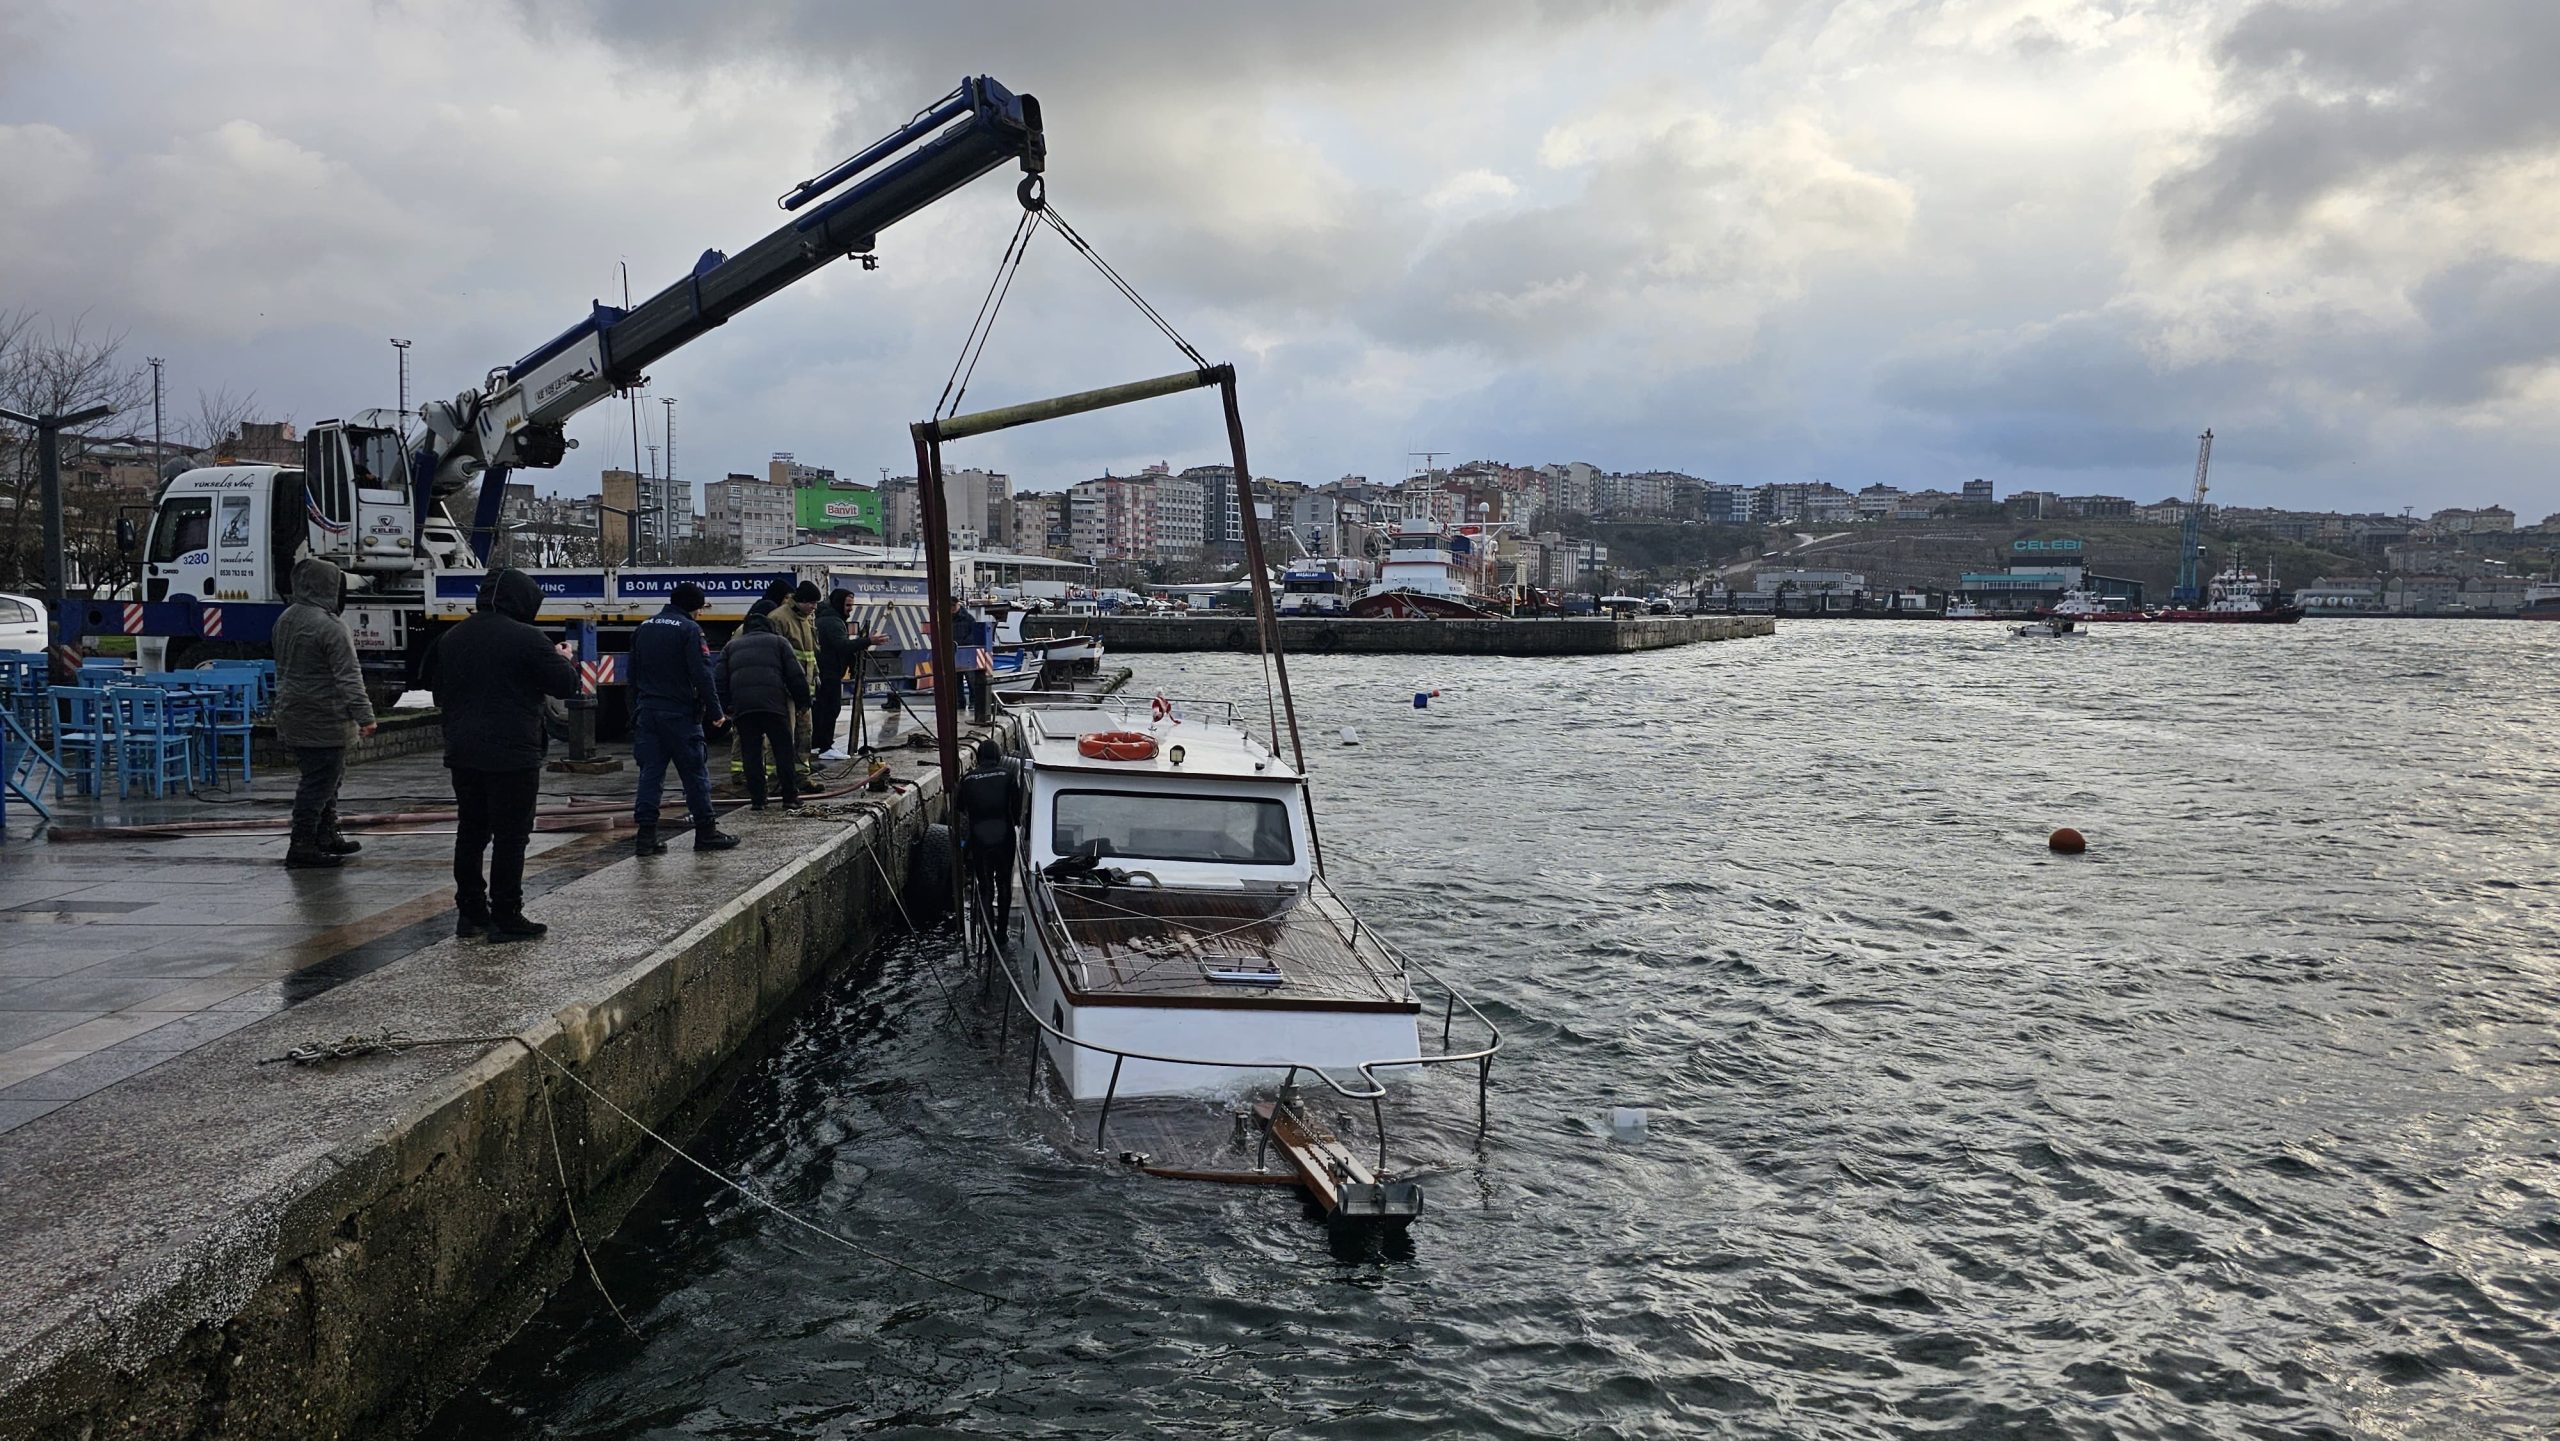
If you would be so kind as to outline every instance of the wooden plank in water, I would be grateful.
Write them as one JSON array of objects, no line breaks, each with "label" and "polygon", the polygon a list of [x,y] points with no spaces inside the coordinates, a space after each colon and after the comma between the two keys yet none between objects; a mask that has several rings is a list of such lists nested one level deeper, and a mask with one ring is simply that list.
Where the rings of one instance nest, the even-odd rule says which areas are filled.
[{"label": "wooden plank in water", "polygon": [[1337,1138],[1268,1101],[1256,1105],[1256,1111],[1270,1128],[1272,1140],[1288,1158],[1303,1184],[1329,1218],[1342,1208],[1342,1185],[1373,1185],[1376,1179]]}]

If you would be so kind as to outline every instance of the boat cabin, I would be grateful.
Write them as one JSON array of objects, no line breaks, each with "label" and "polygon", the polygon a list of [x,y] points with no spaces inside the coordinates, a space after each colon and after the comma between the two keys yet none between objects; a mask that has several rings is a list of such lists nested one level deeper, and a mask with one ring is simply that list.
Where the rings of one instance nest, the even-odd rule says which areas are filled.
[{"label": "boat cabin", "polygon": [[[1026,711],[1022,732],[1031,790],[1028,855],[1036,869],[1100,846],[1098,854],[1107,864],[1149,872],[1167,884],[1263,884],[1304,881],[1314,873],[1303,778],[1256,738],[1231,724],[1156,724],[1150,731],[1131,731],[1132,715],[1117,707],[1041,707]],[[1147,755],[1132,760],[1089,754],[1083,737],[1117,733],[1144,737]]]}]

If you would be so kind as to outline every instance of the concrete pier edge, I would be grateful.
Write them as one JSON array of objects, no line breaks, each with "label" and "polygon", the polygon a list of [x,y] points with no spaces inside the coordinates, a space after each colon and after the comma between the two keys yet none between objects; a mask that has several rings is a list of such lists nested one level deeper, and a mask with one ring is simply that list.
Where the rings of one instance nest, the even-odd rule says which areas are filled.
[{"label": "concrete pier edge", "polygon": [[[1658,616],[1475,620],[1385,619],[1291,616],[1280,619],[1281,644],[1290,655],[1357,654],[1431,654],[1523,656],[1618,654],[1774,634],[1775,622],[1768,616]],[[1108,650],[1129,653],[1257,651],[1254,621],[1242,613],[1186,616],[1038,615],[1025,621],[1026,636],[1045,637],[1085,634],[1099,638]]]},{"label": "concrete pier edge", "polygon": [[[553,893],[554,936],[531,947],[440,946],[223,1038],[26,1129],[52,1128],[68,1157],[0,1167],[17,1219],[0,1247],[12,1297],[0,1324],[0,1438],[403,1435],[419,1429],[568,1274],[576,1258],[543,1109],[546,1085],[579,1221],[590,1241],[609,1232],[665,1165],[667,1153],[513,1043],[363,1057],[310,1068],[255,1063],[293,1045],[396,1024],[408,1034],[510,1034],[542,1049],[645,1123],[679,1131],[716,1104],[732,1063],[844,950],[894,921],[907,850],[939,799],[930,771],[888,803],[855,819],[751,823],[748,846],[706,862],[742,885],[655,943],[613,944],[633,896],[703,877],[680,842],[671,857],[619,863]],[[121,1174],[135,1183],[97,1218],[101,1178]]]}]

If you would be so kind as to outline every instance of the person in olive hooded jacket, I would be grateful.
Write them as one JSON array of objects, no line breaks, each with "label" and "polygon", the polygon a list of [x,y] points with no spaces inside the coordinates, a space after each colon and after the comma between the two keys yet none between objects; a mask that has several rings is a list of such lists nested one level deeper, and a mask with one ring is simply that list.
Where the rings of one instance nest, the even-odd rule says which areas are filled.
[{"label": "person in olive hooded jacket", "polygon": [[[434,694],[444,730],[445,758],[457,800],[458,822],[454,861],[461,936],[483,928],[492,943],[536,939],[548,929],[522,915],[524,856],[533,824],[547,739],[544,727],[545,698],[571,698],[581,688],[577,668],[532,621],[539,613],[542,592],[529,575],[504,567],[485,579],[475,613],[437,638],[425,656],[420,679]],[[484,850],[491,853],[485,883],[480,863]]]},{"label": "person in olive hooded jacket", "polygon": [[336,867],[362,847],[339,832],[336,805],[348,745],[375,732],[375,718],[352,639],[342,619],[344,575],[336,565],[313,556],[298,561],[291,574],[292,600],[273,626],[270,642],[277,666],[272,718],[278,742],[292,750],[301,771],[293,805],[291,838],[284,864],[294,869]]}]

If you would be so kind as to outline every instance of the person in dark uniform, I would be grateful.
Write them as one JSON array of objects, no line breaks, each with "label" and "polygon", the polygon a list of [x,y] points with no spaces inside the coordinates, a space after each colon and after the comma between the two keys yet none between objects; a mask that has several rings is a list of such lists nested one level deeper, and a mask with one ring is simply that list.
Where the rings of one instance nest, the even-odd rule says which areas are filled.
[{"label": "person in dark uniform", "polygon": [[638,784],[635,794],[636,853],[641,856],[663,855],[669,847],[658,836],[665,771],[673,764],[679,776],[699,852],[736,848],[740,841],[717,828],[706,761],[706,732],[725,721],[705,637],[692,616],[708,602],[702,588],[689,582],[676,584],[663,611],[635,628],[628,648],[629,684],[633,701],[632,732]]},{"label": "person in dark uniform", "polygon": [[975,767],[961,777],[955,796],[961,819],[964,859],[976,902],[993,921],[998,945],[1008,929],[1012,872],[1016,850],[1016,824],[1022,784],[993,741],[982,741],[977,748]]}]

